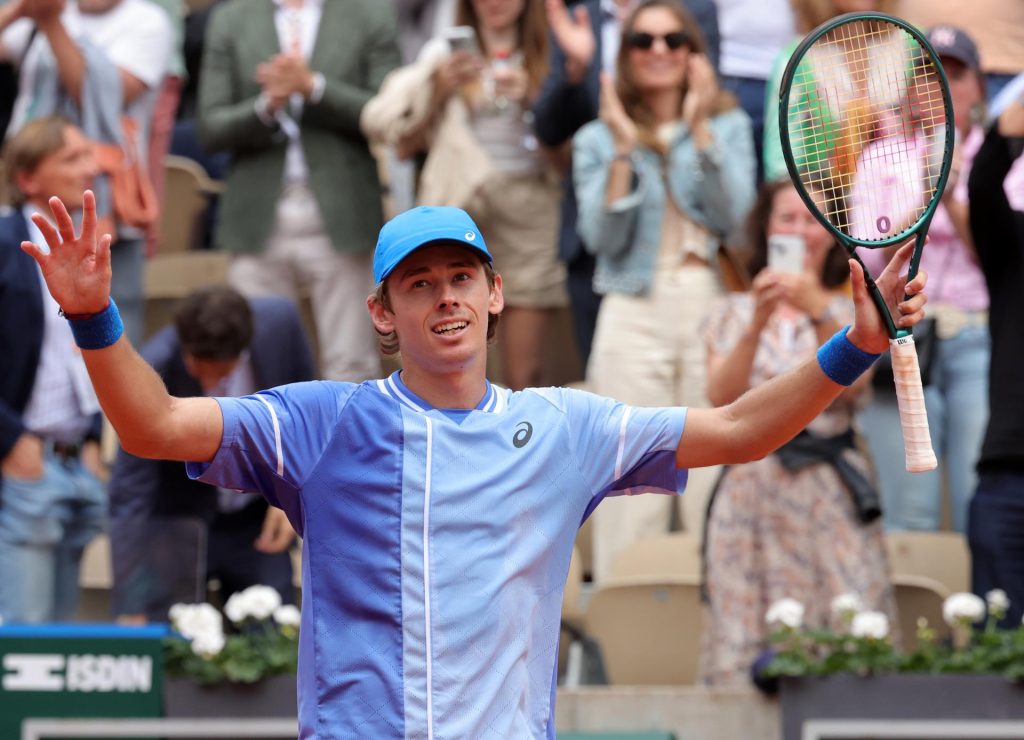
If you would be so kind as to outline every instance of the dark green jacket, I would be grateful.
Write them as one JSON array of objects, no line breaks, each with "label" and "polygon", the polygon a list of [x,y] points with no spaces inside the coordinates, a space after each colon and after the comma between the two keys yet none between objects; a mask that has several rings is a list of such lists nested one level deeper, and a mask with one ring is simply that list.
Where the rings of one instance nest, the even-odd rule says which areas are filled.
[{"label": "dark green jacket", "polygon": [[[385,75],[400,63],[391,3],[378,0],[323,0],[323,13],[309,67],[325,76],[326,86],[320,102],[305,104],[300,123],[302,145],[310,172],[310,182],[334,248],[348,252],[370,252],[382,223],[381,192],[376,163],[358,126],[364,104],[376,93]],[[273,0],[227,0],[214,11],[206,35],[199,89],[198,131],[201,145],[209,151],[227,150],[233,156],[220,209],[216,240],[219,248],[235,252],[262,252],[270,233],[276,205],[281,193],[287,140],[278,126],[268,127],[257,116],[254,105],[261,89],[256,81],[256,67],[280,51],[275,25]]]}]

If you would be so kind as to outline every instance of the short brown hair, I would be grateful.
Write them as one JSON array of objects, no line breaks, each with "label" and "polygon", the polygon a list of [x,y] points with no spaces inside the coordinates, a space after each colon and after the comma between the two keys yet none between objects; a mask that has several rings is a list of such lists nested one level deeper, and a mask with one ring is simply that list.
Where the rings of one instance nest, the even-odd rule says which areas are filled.
[{"label": "short brown hair", "polygon": [[[399,340],[396,332],[382,332],[376,328],[378,336],[379,348],[382,355],[389,357],[397,356],[400,351]],[[377,285],[373,299],[391,313],[392,310],[387,285],[387,278]],[[486,337],[488,343],[493,342],[501,314],[488,313],[488,321]],[[489,288],[493,290],[495,285],[495,273],[491,264],[481,259],[480,260]]]},{"label": "short brown hair", "polygon": [[181,348],[186,353],[199,359],[219,361],[236,359],[249,347],[254,331],[254,320],[249,302],[235,289],[222,285],[216,285],[197,290],[182,299],[175,310],[174,323]]},{"label": "short brown hair", "polygon": [[19,175],[34,172],[44,159],[58,151],[65,145],[65,130],[74,123],[60,116],[47,116],[32,120],[21,127],[7,143],[4,149],[4,163],[12,202],[20,205],[26,198],[18,186],[17,179]]}]

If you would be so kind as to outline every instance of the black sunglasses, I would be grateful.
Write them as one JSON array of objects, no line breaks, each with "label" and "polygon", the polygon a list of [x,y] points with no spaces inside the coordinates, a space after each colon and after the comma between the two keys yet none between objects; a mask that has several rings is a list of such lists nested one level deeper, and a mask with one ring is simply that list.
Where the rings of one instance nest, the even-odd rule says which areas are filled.
[{"label": "black sunglasses", "polygon": [[692,47],[692,40],[690,35],[685,31],[678,31],[660,35],[637,31],[632,31],[627,36],[627,44],[634,49],[649,50],[653,47],[655,40],[659,38],[663,40],[668,49],[674,51],[686,46]]}]

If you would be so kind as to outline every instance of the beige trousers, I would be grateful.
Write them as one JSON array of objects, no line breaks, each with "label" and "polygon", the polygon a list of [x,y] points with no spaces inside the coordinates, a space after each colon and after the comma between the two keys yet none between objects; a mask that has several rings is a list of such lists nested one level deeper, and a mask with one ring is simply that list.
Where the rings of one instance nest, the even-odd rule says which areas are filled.
[{"label": "beige trousers", "polygon": [[311,299],[323,377],[332,380],[358,382],[379,375],[381,371],[376,338],[366,306],[366,300],[373,288],[370,254],[341,252],[334,249],[325,231],[317,202],[307,186],[285,186],[277,206],[274,224],[263,253],[256,255],[242,254],[234,258],[229,269],[229,283],[246,296],[282,295],[299,302],[305,294]]},{"label": "beige trousers", "polygon": [[[605,295],[600,308],[591,357],[587,371],[588,389],[635,406],[707,406],[705,348],[700,329],[706,314],[723,291],[719,279],[709,267],[681,267],[669,270],[659,269],[650,295],[639,297],[617,294]],[[668,532],[673,496],[649,494],[632,497],[608,497],[593,513],[593,577],[597,583],[608,575],[614,558],[627,546],[644,537]],[[701,534],[706,499],[720,469],[716,467],[690,470],[685,495],[681,500],[684,529]]]}]

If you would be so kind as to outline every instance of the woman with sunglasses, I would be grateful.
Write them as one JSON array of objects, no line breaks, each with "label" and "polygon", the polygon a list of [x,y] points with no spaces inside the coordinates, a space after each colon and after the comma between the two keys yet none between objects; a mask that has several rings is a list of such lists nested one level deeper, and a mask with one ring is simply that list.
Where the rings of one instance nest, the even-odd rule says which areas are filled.
[{"label": "woman with sunglasses", "polygon": [[[580,216],[577,228],[585,245],[596,256],[595,291],[604,295],[586,378],[591,390],[638,406],[706,404],[703,344],[698,331],[706,310],[724,290],[716,268],[720,243],[741,221],[753,200],[756,165],[749,119],[729,94],[719,90],[714,72],[704,54],[704,41],[693,18],[674,0],[644,0],[626,18],[617,63],[617,83],[603,76],[599,119],[582,128],[574,138],[573,169]],[[668,531],[672,500],[645,496],[643,501],[607,501],[596,513],[594,527],[594,576],[607,577],[612,559],[624,547],[641,536]],[[688,489],[697,506],[713,480],[713,471],[692,471]]]}]

